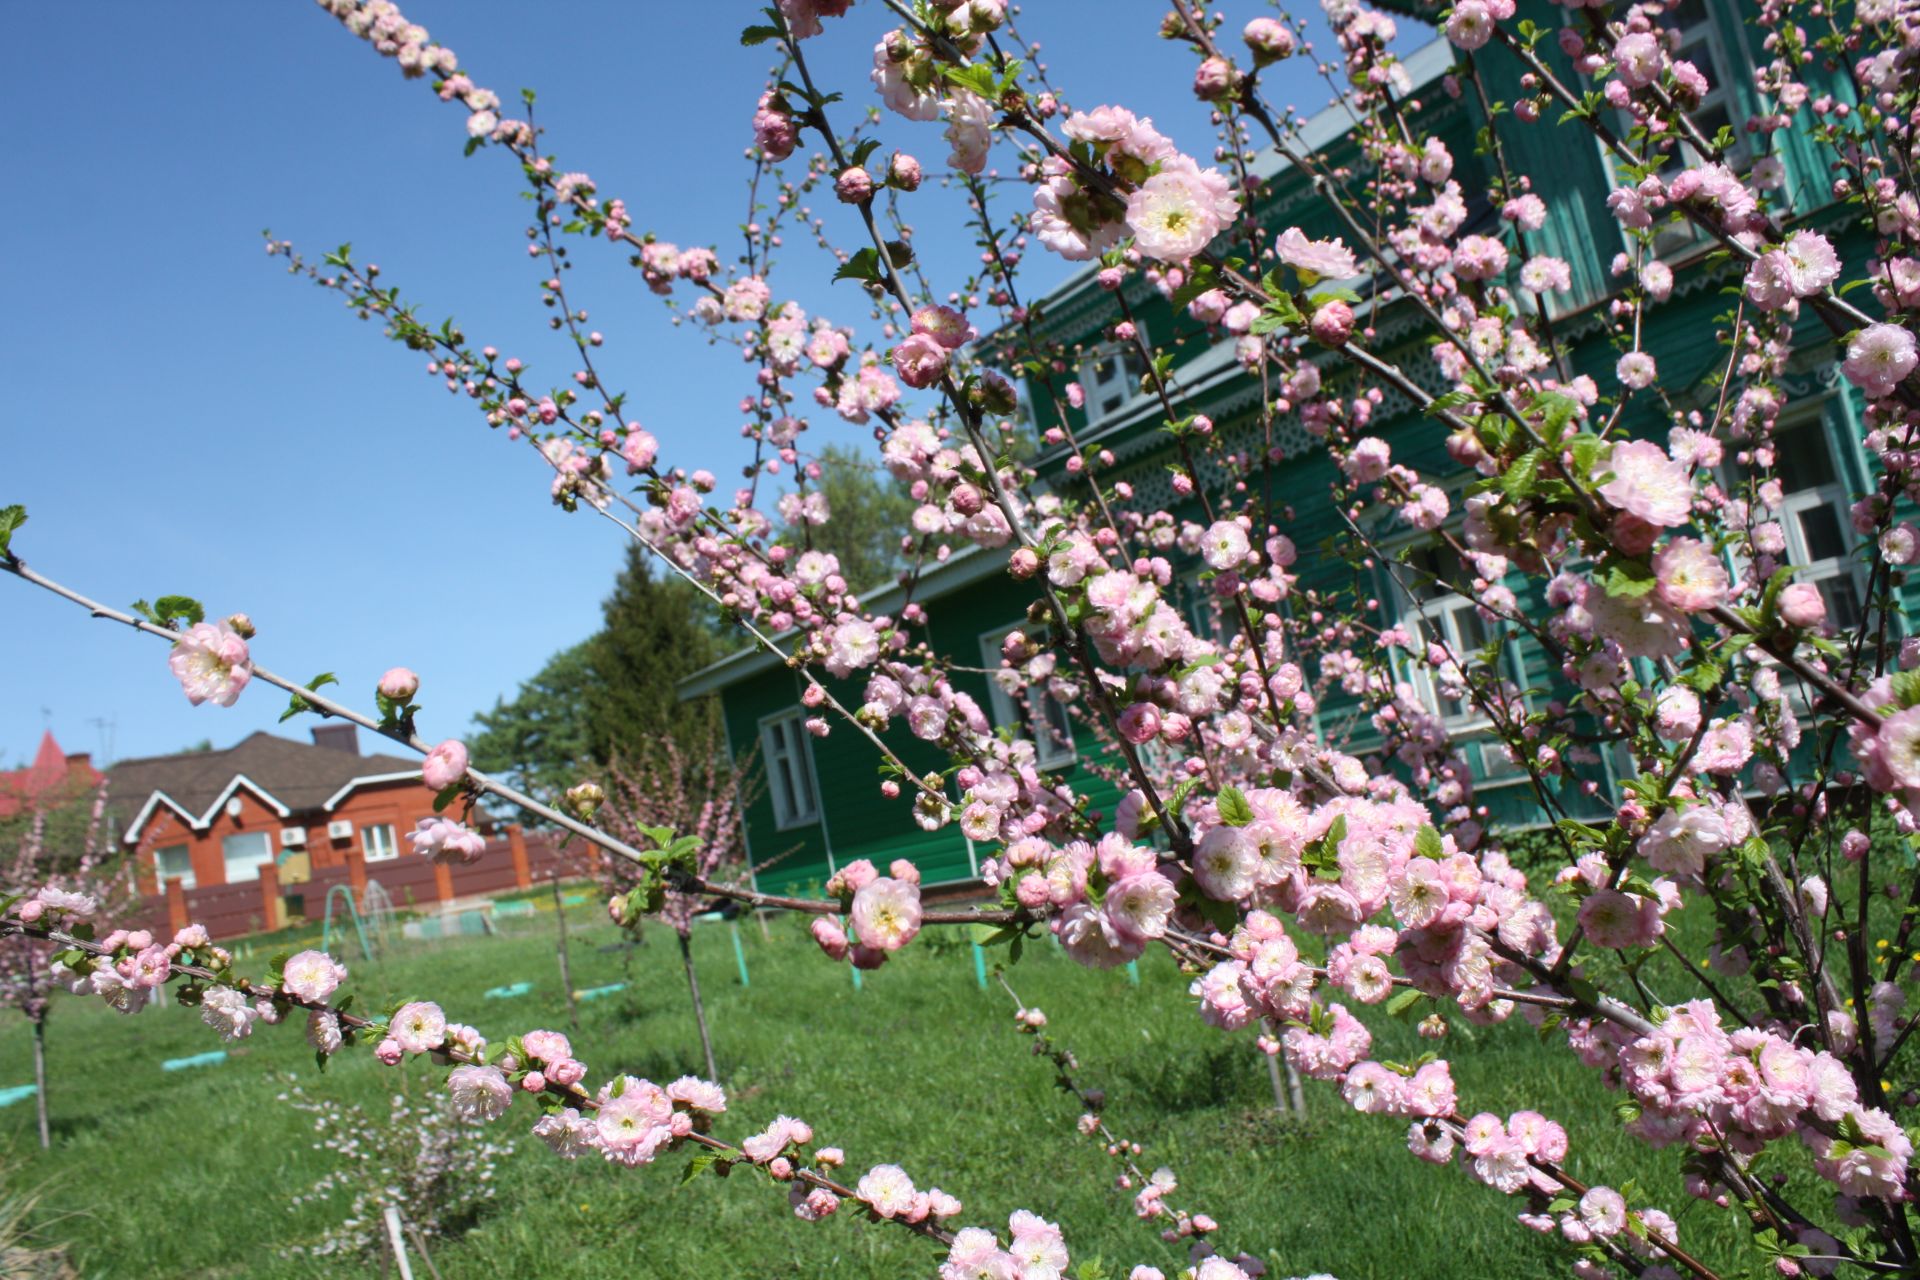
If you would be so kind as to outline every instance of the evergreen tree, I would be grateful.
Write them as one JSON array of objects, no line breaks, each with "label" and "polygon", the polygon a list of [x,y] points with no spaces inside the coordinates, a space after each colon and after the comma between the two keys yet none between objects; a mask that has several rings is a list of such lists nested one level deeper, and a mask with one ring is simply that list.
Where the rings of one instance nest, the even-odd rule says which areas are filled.
[{"label": "evergreen tree", "polygon": [[718,707],[712,698],[682,704],[675,688],[681,679],[717,659],[726,649],[705,598],[679,578],[656,577],[651,553],[636,545],[630,546],[625,564],[603,608],[604,629],[584,646],[593,684],[585,707],[584,730],[590,756],[600,764],[668,735],[687,753],[706,743],[718,722]]}]

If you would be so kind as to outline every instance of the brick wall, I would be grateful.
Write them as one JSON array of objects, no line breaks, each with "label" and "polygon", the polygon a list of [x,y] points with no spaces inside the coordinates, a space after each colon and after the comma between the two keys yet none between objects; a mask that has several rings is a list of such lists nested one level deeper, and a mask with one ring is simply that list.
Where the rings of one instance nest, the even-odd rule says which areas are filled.
[{"label": "brick wall", "polygon": [[181,890],[177,880],[168,885],[168,893],[145,895],[138,918],[141,925],[166,938],[189,921],[204,924],[215,939],[231,939],[272,928],[288,919],[283,891],[297,896],[308,920],[322,918],[329,888],[345,885],[358,903],[367,878],[378,882],[398,909],[430,910],[451,899],[504,893],[576,874],[574,849],[562,854],[556,837],[511,827],[489,843],[482,857],[471,864],[442,865],[412,852],[367,865],[356,848],[334,864],[312,868],[311,878],[302,884],[281,886],[270,870],[261,880]]}]

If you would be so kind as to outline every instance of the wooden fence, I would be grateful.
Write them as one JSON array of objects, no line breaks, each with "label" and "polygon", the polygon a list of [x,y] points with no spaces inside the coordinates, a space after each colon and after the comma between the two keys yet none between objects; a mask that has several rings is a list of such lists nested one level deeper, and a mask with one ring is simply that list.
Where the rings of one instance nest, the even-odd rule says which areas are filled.
[{"label": "wooden fence", "polygon": [[216,940],[278,929],[303,916],[319,919],[330,887],[345,884],[359,902],[369,877],[377,880],[397,908],[431,909],[455,900],[527,889],[556,875],[575,874],[573,851],[563,855],[554,839],[542,833],[527,834],[519,826],[508,826],[504,835],[489,842],[483,856],[471,863],[444,864],[413,853],[379,861],[369,868],[359,850],[349,852],[343,865],[316,868],[305,882],[282,885],[276,864],[261,865],[258,880],[183,890],[178,879],[167,882],[166,893],[146,896],[135,918],[158,936],[167,937],[190,922],[203,923]]}]

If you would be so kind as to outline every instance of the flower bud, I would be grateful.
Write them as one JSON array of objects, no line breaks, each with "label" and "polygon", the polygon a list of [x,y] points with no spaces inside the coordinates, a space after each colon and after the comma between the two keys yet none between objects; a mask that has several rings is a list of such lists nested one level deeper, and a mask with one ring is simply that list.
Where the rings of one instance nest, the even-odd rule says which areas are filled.
[{"label": "flower bud", "polygon": [[923,172],[920,164],[916,158],[907,153],[895,151],[890,159],[887,176],[888,183],[898,189],[909,192],[917,190],[923,180]]},{"label": "flower bud", "polygon": [[1263,66],[1290,57],[1296,49],[1296,40],[1292,31],[1280,20],[1265,17],[1252,19],[1243,30],[1242,38],[1252,53],[1256,66]]},{"label": "flower bud", "polygon": [[836,195],[842,203],[858,205],[866,203],[871,200],[874,190],[873,180],[863,166],[852,166],[842,172],[838,177],[835,185]]},{"label": "flower bud", "polygon": [[566,793],[568,804],[582,820],[591,821],[600,806],[604,804],[606,797],[603,789],[597,784],[591,781],[584,781],[569,788]]},{"label": "flower bud", "polygon": [[1309,328],[1314,339],[1323,345],[1335,348],[1345,346],[1353,331],[1355,320],[1352,310],[1347,304],[1336,300],[1325,303],[1315,311],[1310,321]]},{"label": "flower bud", "polygon": [[245,613],[236,613],[226,618],[226,624],[243,639],[252,639],[256,633],[256,629],[249,616]]},{"label": "flower bud", "polygon": [[406,667],[394,667],[384,673],[378,682],[377,691],[380,696],[395,702],[403,703],[412,699],[419,689],[420,679],[416,673]]}]

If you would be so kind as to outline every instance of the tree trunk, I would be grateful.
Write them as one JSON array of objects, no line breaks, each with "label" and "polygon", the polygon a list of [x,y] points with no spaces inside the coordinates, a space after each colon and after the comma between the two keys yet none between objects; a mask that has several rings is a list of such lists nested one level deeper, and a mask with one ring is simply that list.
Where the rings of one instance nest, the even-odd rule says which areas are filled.
[{"label": "tree trunk", "polygon": [[575,1033],[579,1032],[578,1010],[571,978],[566,921],[558,877],[556,874],[550,881],[554,902],[558,932],[557,951],[560,974],[569,1009],[570,1022]]},{"label": "tree trunk", "polygon": [[1281,1070],[1276,1055],[1268,1055],[1263,1053],[1268,1069],[1275,1103],[1276,1111],[1283,1115],[1291,1114],[1292,1110],[1287,1096],[1284,1091]]},{"label": "tree trunk", "polygon": [[719,1079],[706,1018],[698,984],[690,942],[690,931],[679,931],[678,937],[707,1069],[708,1079],[717,1083]]},{"label": "tree trunk", "polygon": [[32,1019],[34,1065],[36,1089],[35,1093],[40,1144],[43,1150],[50,1149],[50,1133],[47,1094],[45,1056],[45,1014]]}]

